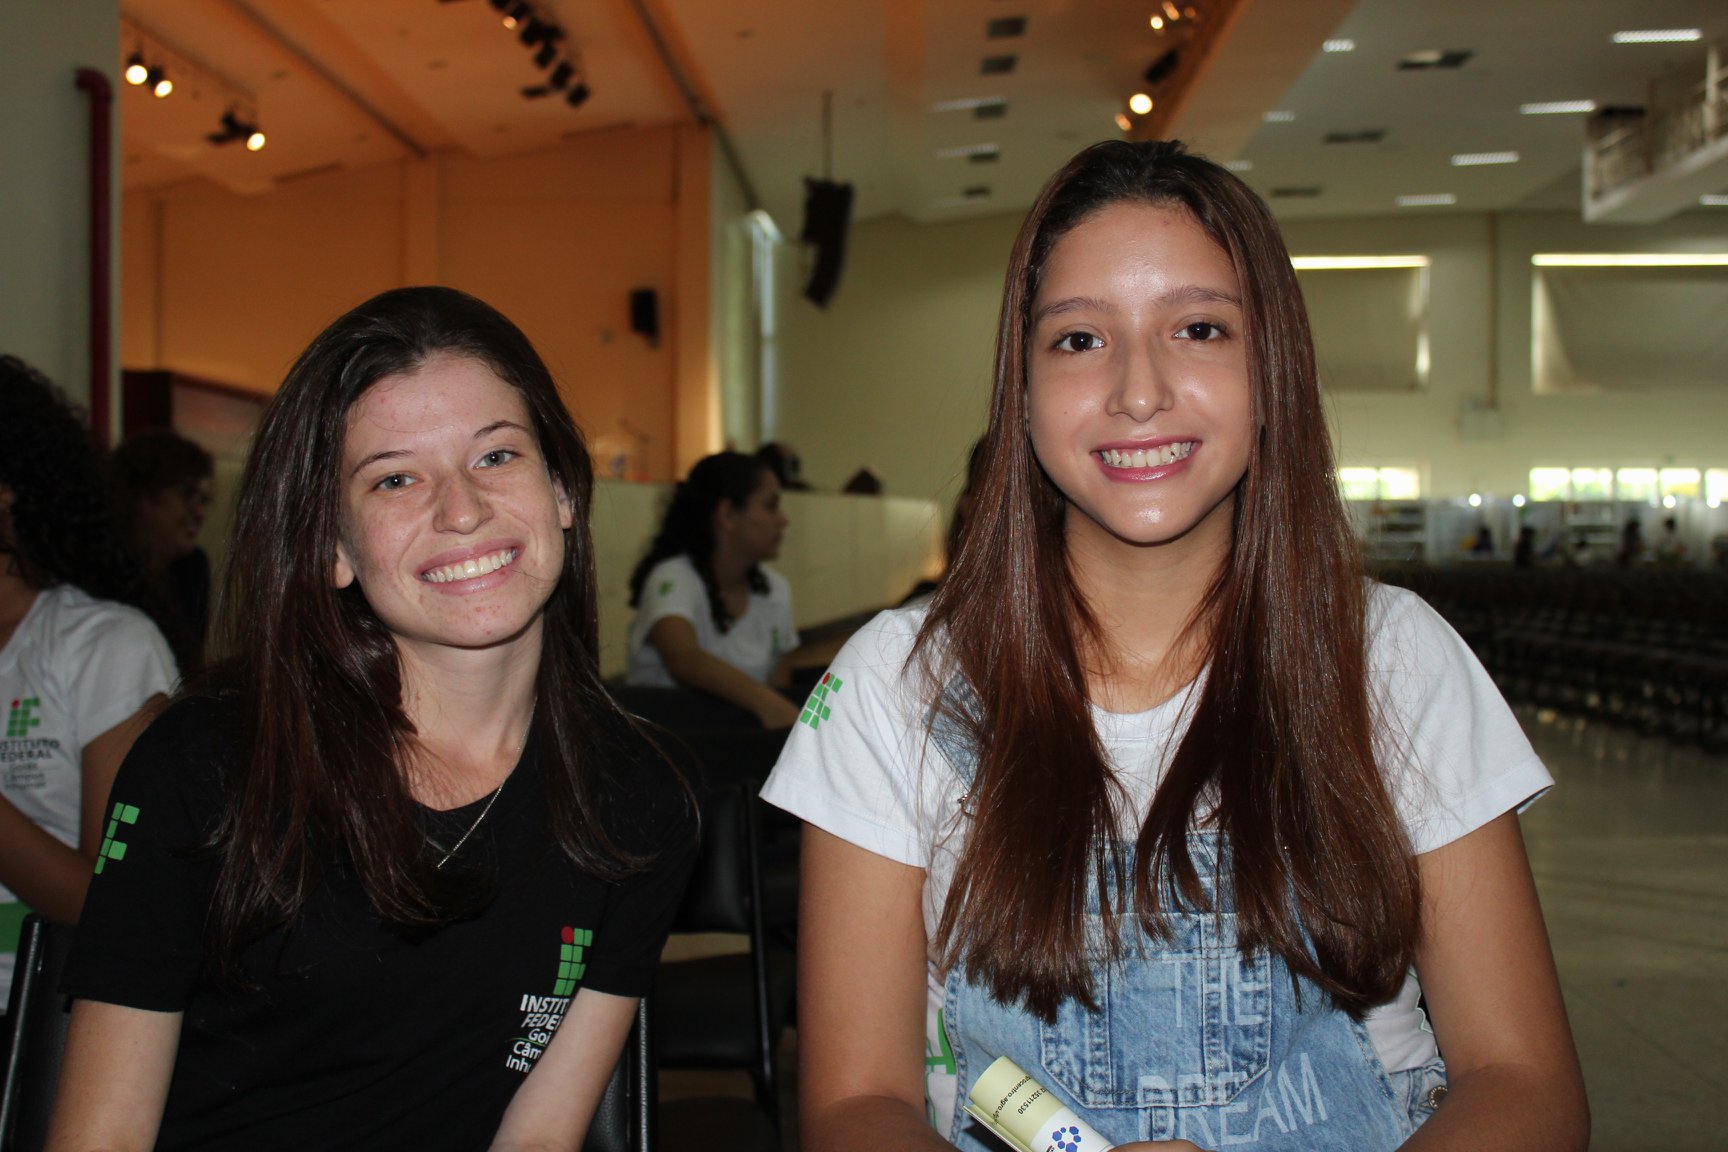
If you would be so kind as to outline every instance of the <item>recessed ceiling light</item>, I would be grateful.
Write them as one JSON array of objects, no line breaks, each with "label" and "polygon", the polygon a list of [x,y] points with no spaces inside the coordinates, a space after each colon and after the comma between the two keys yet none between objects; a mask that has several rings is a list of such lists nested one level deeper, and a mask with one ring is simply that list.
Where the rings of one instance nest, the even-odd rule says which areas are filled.
[{"label": "recessed ceiling light", "polygon": [[1153,98],[1145,93],[1136,93],[1129,98],[1129,108],[1135,115],[1144,115],[1152,111],[1154,104]]},{"label": "recessed ceiling light", "polygon": [[1328,53],[1345,53],[1354,51],[1356,47],[1355,41],[1347,38],[1327,39],[1323,45],[1323,50]]},{"label": "recessed ceiling light", "polygon": [[1244,158],[1231,160],[1226,162],[1225,166],[1229,171],[1236,172],[1244,172],[1253,170],[1254,166],[1252,160]]},{"label": "recessed ceiling light", "polygon": [[1273,110],[1263,113],[1263,120],[1268,123],[1284,123],[1293,122],[1296,118],[1295,112],[1287,110]]},{"label": "recessed ceiling light", "polygon": [[1699,203],[1703,206],[1728,207],[1728,194],[1705,194],[1700,196]]},{"label": "recessed ceiling light", "polygon": [[1571,114],[1594,112],[1597,104],[1592,100],[1566,101],[1526,103],[1520,106],[1520,112],[1525,115]]},{"label": "recessed ceiling light", "polygon": [[1426,70],[1430,69],[1451,70],[1460,69],[1473,55],[1473,50],[1455,49],[1425,49],[1411,52],[1400,59],[1397,66],[1398,70]]},{"label": "recessed ceiling light", "polygon": [[1515,151],[1454,154],[1450,161],[1453,166],[1476,166],[1509,164],[1518,162],[1520,158],[1519,153]]},{"label": "recessed ceiling light", "polygon": [[1695,28],[1684,29],[1632,30],[1614,32],[1611,38],[1612,42],[1621,44],[1638,43],[1662,43],[1699,41],[1702,37],[1702,30]]},{"label": "recessed ceiling light", "polygon": [[1418,194],[1397,196],[1395,202],[1398,207],[1441,206],[1456,204],[1456,195],[1449,193],[1438,194]]},{"label": "recessed ceiling light", "polygon": [[1292,258],[1292,265],[1299,270],[1342,270],[1408,268],[1425,268],[1431,265],[1430,257],[1423,255],[1389,255],[1385,256],[1300,256]]},{"label": "recessed ceiling light", "polygon": [[1132,123],[1126,115],[1121,112],[1117,112],[1114,117],[1115,123],[1120,130],[1125,133],[1131,131],[1132,127]]},{"label": "recessed ceiling light", "polygon": [[1531,265],[1541,267],[1683,267],[1728,266],[1728,253],[1538,253],[1531,256]]}]

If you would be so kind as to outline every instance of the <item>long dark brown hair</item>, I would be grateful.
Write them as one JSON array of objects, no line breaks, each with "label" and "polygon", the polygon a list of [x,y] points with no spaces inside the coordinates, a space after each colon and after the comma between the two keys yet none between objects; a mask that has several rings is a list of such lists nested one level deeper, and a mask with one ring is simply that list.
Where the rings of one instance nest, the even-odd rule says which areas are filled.
[{"label": "long dark brown hair", "polygon": [[599,670],[596,585],[589,516],[593,482],[590,455],[542,360],[522,332],[492,307],[452,288],[416,287],[382,293],[333,322],[299,357],[263,416],[241,483],[232,549],[220,606],[223,650],[236,654],[209,679],[242,700],[243,746],[228,778],[226,815],[215,839],[223,860],[211,922],[219,954],[229,959],[257,932],[293,918],[333,859],[352,867],[380,918],[401,927],[429,926],[449,917],[452,884],[434,865],[401,768],[415,732],[403,708],[396,643],[355,584],[338,590],[332,578],[340,527],[343,446],[349,410],[382,377],[412,372],[438,354],[479,360],[522,396],[550,476],[574,508],[558,582],[545,607],[534,729],[547,820],[565,853],[587,872],[609,880],[640,869],[647,861],[618,847],[594,816],[606,784],[607,749],[628,724],[603,687]]},{"label": "long dark brown hair", "polygon": [[[938,950],[998,996],[1049,1020],[1065,998],[1095,1006],[1084,919],[1089,888],[1096,887],[1114,955],[1120,955],[1126,880],[1105,881],[1117,833],[1114,778],[1089,715],[1081,651],[1101,638],[1067,561],[1064,539],[1065,498],[1038,465],[1027,434],[1026,349],[1041,271],[1059,239],[1109,204],[1173,205],[1187,211],[1231,261],[1241,291],[1245,346],[1257,440],[1235,496],[1230,551],[1189,625],[1210,665],[1187,728],[1139,831],[1131,882],[1138,922],[1153,937],[1167,936],[1167,913],[1210,905],[1194,862],[1189,835],[1217,837],[1227,864],[1218,886],[1233,897],[1242,949],[1275,953],[1354,1014],[1394,995],[1411,961],[1419,932],[1418,878],[1410,847],[1376,761],[1366,674],[1363,573],[1337,488],[1307,319],[1289,256],[1266,205],[1231,173],[1172,142],[1105,142],[1082,151],[1048,182],[1019,231],[1010,260],[998,334],[992,402],[970,529],[922,629],[915,657],[979,757],[968,806],[973,820],[937,930]],[[940,691],[957,677],[976,699],[958,707]]]}]

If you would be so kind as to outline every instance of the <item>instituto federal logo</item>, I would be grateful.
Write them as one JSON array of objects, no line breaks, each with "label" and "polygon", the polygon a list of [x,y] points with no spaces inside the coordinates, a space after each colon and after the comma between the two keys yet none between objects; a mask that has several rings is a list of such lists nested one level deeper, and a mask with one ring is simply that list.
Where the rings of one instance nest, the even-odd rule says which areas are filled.
[{"label": "instituto federal logo", "polygon": [[586,969],[586,949],[592,946],[593,930],[564,926],[561,933],[558,967],[552,995],[524,994],[520,1000],[519,1010],[523,1015],[520,1025],[521,1033],[513,1041],[505,1065],[509,1070],[528,1073],[551,1041]]},{"label": "instituto federal logo", "polygon": [[111,860],[117,862],[124,859],[128,845],[116,838],[122,824],[135,825],[139,817],[139,809],[132,805],[116,802],[113,807],[100,849],[94,870],[97,875],[102,873],[107,862]]},{"label": "instituto federal logo", "polygon": [[837,695],[843,686],[843,680],[830,672],[826,672],[809,697],[798,720],[815,730],[819,728],[822,722],[830,719],[832,710],[829,700],[831,695]]},{"label": "instituto federal logo", "polygon": [[22,697],[12,699],[7,719],[6,732],[7,738],[22,738],[28,736],[31,729],[40,726],[41,718],[34,714],[34,710],[40,707],[40,697]]}]

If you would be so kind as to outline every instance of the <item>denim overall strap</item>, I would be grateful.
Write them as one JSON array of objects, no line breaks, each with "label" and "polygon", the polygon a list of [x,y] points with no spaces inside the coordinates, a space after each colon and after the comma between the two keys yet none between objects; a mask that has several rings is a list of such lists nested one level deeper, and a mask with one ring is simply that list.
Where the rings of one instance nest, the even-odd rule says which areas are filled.
[{"label": "denim overall strap", "polygon": [[[1088,892],[1087,951],[1093,958],[1095,1012],[1069,999],[1048,1025],[1016,1005],[1003,1005],[956,966],[946,978],[943,1014],[960,1087],[952,1127],[955,1145],[968,1152],[1001,1152],[998,1142],[962,1113],[966,1092],[992,1060],[1007,1055],[1117,1145],[1136,1140],[1188,1139],[1206,1149],[1246,1146],[1266,1152],[1374,1152],[1398,1147],[1433,1108],[1416,1084],[1445,1083],[1438,1069],[1422,1069],[1425,1079],[1384,1073],[1365,1027],[1334,1007],[1320,989],[1304,981],[1299,997],[1287,966],[1277,955],[1245,955],[1237,948],[1234,909],[1226,880],[1228,855],[1209,837],[1195,835],[1189,843],[1211,908],[1171,912],[1169,940],[1153,940],[1127,916],[1120,958],[1108,964],[1095,884]],[[976,759],[943,707],[932,718],[931,737],[969,788]],[[1106,881],[1113,884],[1117,867],[1132,869],[1133,846],[1125,844],[1107,867]],[[968,688],[949,686],[945,706],[976,704]]]}]

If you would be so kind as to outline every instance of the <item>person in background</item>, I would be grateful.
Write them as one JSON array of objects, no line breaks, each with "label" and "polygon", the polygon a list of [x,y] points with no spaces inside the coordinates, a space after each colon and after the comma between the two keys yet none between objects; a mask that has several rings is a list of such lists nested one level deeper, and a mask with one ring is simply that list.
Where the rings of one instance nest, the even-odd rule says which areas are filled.
[{"label": "person in background", "polygon": [[626,681],[631,687],[688,688],[717,697],[749,712],[767,729],[786,729],[797,721],[800,709],[780,691],[790,683],[790,663],[784,659],[799,646],[788,581],[763,563],[777,556],[788,521],[780,507],[781,487],[777,475],[763,459],[723,451],[700,460],[675,489],[658,534],[630,576],[630,603],[637,611],[629,635]]},{"label": "person in background", "polygon": [[129,515],[137,549],[176,614],[186,648],[180,663],[188,673],[200,663],[208,626],[211,572],[209,558],[197,540],[211,505],[215,461],[209,452],[193,441],[170,430],[151,430],[127,437],[114,452],[114,472],[122,503]]},{"label": "person in background", "polygon": [[794,447],[783,442],[773,441],[761,446],[753,455],[764,462],[774,471],[783,491],[796,491],[807,490],[810,486],[803,480],[801,458]]},{"label": "person in background", "polygon": [[6,713],[0,744],[0,1009],[11,981],[20,924],[31,909],[57,922],[77,922],[103,837],[110,785],[128,749],[177,678],[174,657],[156,621],[166,610],[154,597],[110,498],[109,482],[80,415],[45,377],[13,356],[0,356],[0,706]]},{"label": "person in background", "polygon": [[1339,492],[1306,314],[1287,251],[1267,206],[1233,174],[1168,142],[1111,141],[1083,150],[1046,185],[1024,221],[1010,258],[980,480],[959,557],[928,607],[893,610],[859,631],[836,659],[822,725],[794,727],[762,798],[804,818],[799,939],[800,1139],[824,1152],[999,1148],[961,1109],[981,1073],[1005,1056],[1123,1152],[1249,1147],[1267,1152],[1583,1151],[1590,1130],[1584,1088],[1515,810],[1553,784],[1512,714],[1464,642],[1416,595],[1367,581]]},{"label": "person in background", "polygon": [[94,879],[63,983],[75,1000],[48,1147],[56,1152],[194,1148],[376,1150],[578,1149],[651,979],[695,854],[696,810],[683,776],[611,699],[599,677],[589,454],[542,360],[519,328],[483,302],[449,288],[386,291],[334,321],[299,357],[263,415],[241,485],[219,623],[228,659],[182,693],[140,738],[113,785],[124,847]]}]

